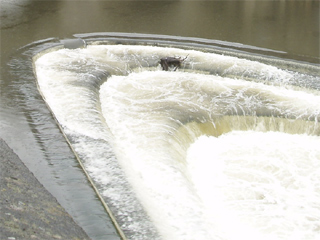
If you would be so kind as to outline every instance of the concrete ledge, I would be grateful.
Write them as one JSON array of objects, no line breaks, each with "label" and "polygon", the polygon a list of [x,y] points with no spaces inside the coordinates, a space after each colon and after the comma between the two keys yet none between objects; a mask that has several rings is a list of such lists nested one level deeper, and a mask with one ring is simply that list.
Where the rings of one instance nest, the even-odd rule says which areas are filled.
[{"label": "concrete ledge", "polygon": [[80,226],[78,226],[70,216],[60,205],[57,201],[38,181],[22,162],[19,158],[0,137],[0,228],[0,233],[1,239],[68,239],[72,240],[85,239],[90,239]]}]

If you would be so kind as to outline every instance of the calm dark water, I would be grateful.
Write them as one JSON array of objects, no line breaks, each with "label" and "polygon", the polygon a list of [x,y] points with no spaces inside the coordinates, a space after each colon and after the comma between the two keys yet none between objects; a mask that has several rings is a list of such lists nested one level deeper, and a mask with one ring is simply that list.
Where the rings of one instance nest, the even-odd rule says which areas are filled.
[{"label": "calm dark water", "polygon": [[319,1],[94,1],[55,1],[1,0],[1,43],[0,114],[0,135],[19,156],[40,181],[58,200],[93,239],[117,238],[113,227],[94,192],[89,185],[74,156],[37,90],[33,77],[26,73],[32,72],[31,56],[38,51],[36,42],[46,39],[57,39],[72,38],[74,34],[101,32],[117,32],[159,34],[186,37],[196,37],[249,45],[273,50],[274,55],[318,65],[320,61],[319,46]]}]

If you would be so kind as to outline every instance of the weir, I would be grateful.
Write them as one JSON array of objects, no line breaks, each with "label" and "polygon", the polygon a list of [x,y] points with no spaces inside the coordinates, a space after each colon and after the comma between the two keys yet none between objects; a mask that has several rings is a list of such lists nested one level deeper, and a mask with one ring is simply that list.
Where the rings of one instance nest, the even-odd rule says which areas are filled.
[{"label": "weir", "polygon": [[[130,35],[111,33],[75,35],[83,39],[71,40],[40,53],[33,59],[39,90],[95,189],[124,239],[179,239],[182,235],[186,239],[236,239],[237,234],[245,229],[250,237],[267,238],[274,235],[282,240],[292,236],[291,228],[297,228],[298,233],[315,240],[317,234],[314,228],[319,222],[314,216],[320,209],[315,207],[294,211],[301,206],[302,197],[296,202],[291,202],[292,197],[303,195],[307,182],[314,191],[308,193],[310,206],[319,200],[319,193],[316,187],[319,182],[319,125],[320,103],[318,65],[298,62],[261,55],[266,50],[234,45],[223,46],[219,43],[198,39],[177,39],[167,36]],[[176,72],[163,72],[159,64],[159,59],[168,56],[188,56]],[[294,156],[289,153],[303,142],[310,142],[310,153],[301,160],[298,156],[306,154],[302,147]],[[276,187],[285,191],[284,184],[290,189],[290,195],[274,193],[271,188]],[[233,183],[241,188],[251,186],[253,190],[247,193],[230,188]],[[282,207],[288,208],[296,221],[286,225],[288,218]],[[288,142],[289,146],[278,148],[280,139]],[[233,216],[232,225],[220,216]],[[252,151],[261,163],[261,168],[255,164]],[[250,200],[254,208],[240,207]],[[306,173],[312,177],[310,183],[303,180]],[[297,184],[292,187],[287,184],[288,177]],[[268,155],[268,149],[274,150],[278,155]],[[302,166],[302,172],[289,172]],[[230,227],[236,229],[233,236],[229,232]],[[269,147],[259,145],[258,138]],[[241,143],[241,136],[246,139],[247,144]],[[273,227],[277,220],[280,214],[280,223]],[[266,178],[257,180],[260,173]],[[223,191],[223,187],[230,189],[229,193]],[[297,220],[306,213],[308,217]],[[279,173],[276,181],[272,176]],[[253,177],[248,179],[248,170]],[[265,214],[270,209],[271,215]],[[223,151],[228,146],[229,151]]]}]

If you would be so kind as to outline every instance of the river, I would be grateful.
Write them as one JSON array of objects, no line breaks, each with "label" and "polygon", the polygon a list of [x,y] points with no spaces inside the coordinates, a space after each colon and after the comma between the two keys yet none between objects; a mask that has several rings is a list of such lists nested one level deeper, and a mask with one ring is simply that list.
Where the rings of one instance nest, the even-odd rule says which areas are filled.
[{"label": "river", "polygon": [[[314,237],[318,230],[317,207],[302,208],[303,196],[309,196],[309,206],[314,206],[318,199],[319,140],[319,3],[315,1],[163,1],[119,1],[1,1],[1,136],[43,184],[55,197],[92,239],[116,238],[112,223],[78,163],[80,159],[104,200],[109,206],[127,237],[142,240],[141,234],[148,239],[162,237],[166,239],[192,239],[196,237],[232,239],[246,230],[248,237],[268,237],[270,232],[280,239],[285,239],[293,227],[296,235]],[[167,55],[188,57],[182,67],[175,72],[164,72],[156,62]],[[42,51],[69,42],[60,40],[81,38],[89,45],[85,48],[74,49],[55,49],[44,55]],[[32,59],[38,53],[40,59],[35,59],[36,79]],[[235,230],[232,234],[227,231],[231,227]],[[229,219],[220,217],[229,213]],[[293,198],[297,198],[297,202],[289,202]],[[41,96],[36,84],[40,86]]]}]

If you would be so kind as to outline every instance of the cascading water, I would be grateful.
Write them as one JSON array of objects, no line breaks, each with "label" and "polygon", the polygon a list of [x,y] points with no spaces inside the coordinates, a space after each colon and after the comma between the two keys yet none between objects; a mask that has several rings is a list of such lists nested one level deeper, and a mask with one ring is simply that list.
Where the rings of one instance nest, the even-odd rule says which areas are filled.
[{"label": "cascading water", "polygon": [[[51,51],[35,59],[35,69],[40,91],[81,162],[128,239],[237,239],[241,236],[247,239],[316,239],[320,233],[320,129],[319,125],[320,111],[320,77],[315,73],[318,67],[312,65],[311,70],[301,71],[298,63],[290,70],[248,59],[205,51],[170,46],[122,45],[103,42],[93,42],[84,49],[62,49]],[[178,71],[162,71],[158,62],[163,56],[188,56]],[[275,58],[274,62],[286,65],[284,61]]]}]

